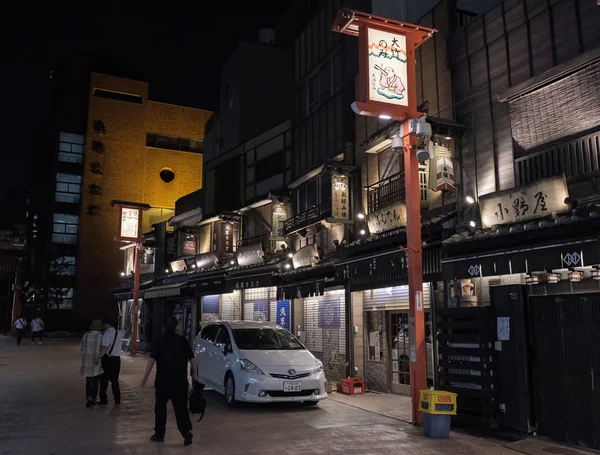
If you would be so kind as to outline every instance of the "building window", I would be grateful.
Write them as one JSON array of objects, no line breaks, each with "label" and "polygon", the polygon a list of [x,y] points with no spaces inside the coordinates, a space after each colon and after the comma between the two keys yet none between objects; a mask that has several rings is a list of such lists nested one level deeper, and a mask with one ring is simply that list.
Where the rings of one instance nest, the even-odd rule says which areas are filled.
[{"label": "building window", "polygon": [[79,218],[77,215],[61,214],[57,213],[54,214],[53,233],[53,243],[68,244],[76,244],[78,232]]},{"label": "building window", "polygon": [[52,261],[50,265],[50,270],[53,274],[57,275],[66,276],[75,276],[75,264],[76,260],[74,256],[62,256],[64,257],[59,257]]},{"label": "building window", "polygon": [[59,150],[58,159],[63,162],[78,163],[83,163],[83,152],[84,136],[70,133],[61,132],[60,135]]},{"label": "building window", "polygon": [[79,203],[81,191],[81,176],[79,175],[61,173],[57,173],[56,182],[55,202],[74,203]]},{"label": "building window", "polygon": [[114,100],[128,102],[138,104],[142,104],[142,96],[134,94],[127,93],[97,88],[94,88],[94,96]]},{"label": "building window", "polygon": [[328,175],[321,175],[296,189],[295,199],[296,215],[324,204],[330,205],[331,197],[331,177]]},{"label": "building window", "polygon": [[300,101],[298,104],[301,111],[301,115],[306,117],[311,115],[328,102],[334,94],[340,90],[342,79],[341,54],[338,53],[332,58],[327,61],[308,79],[307,83],[300,86]]},{"label": "building window", "polygon": [[146,138],[146,146],[150,147],[198,153],[203,153],[203,140],[198,139],[178,137],[155,133],[147,133]]},{"label": "building window", "polygon": [[171,183],[175,178],[175,174],[173,170],[169,168],[163,168],[160,172],[160,177],[163,182],[167,183]]},{"label": "building window", "polygon": [[48,309],[71,310],[73,307],[73,288],[48,288]]}]

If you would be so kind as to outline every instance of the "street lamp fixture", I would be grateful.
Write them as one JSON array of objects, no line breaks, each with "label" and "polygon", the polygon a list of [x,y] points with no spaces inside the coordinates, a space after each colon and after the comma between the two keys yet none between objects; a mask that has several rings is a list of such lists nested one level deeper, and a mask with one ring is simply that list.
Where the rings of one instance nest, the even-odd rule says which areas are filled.
[{"label": "street lamp fixture", "polygon": [[358,213],[357,217],[362,220],[363,219],[365,218],[365,215],[362,213]]},{"label": "street lamp fixture", "polygon": [[232,259],[230,262],[230,265],[234,265],[235,263],[234,259],[233,261]]},{"label": "street lamp fixture", "polygon": [[165,272],[166,273],[168,274],[170,271],[169,269],[166,269]]},{"label": "street lamp fixture", "polygon": [[285,265],[286,270],[287,269],[290,269],[291,267],[291,266],[289,263]]},{"label": "street lamp fixture", "polygon": [[288,258],[293,258],[293,253],[288,253]]},{"label": "street lamp fixture", "polygon": [[367,232],[363,229],[361,229],[360,232],[361,235],[365,235],[366,233]]},{"label": "street lamp fixture", "polygon": [[470,196],[466,196],[466,202],[469,204],[473,204],[475,201],[473,197],[469,195]]},{"label": "street lamp fixture", "polygon": [[123,278],[125,276],[125,272],[121,272],[120,274]]},{"label": "street lamp fixture", "polygon": [[472,220],[469,222],[469,226],[472,228],[475,228],[476,226],[476,222]]}]

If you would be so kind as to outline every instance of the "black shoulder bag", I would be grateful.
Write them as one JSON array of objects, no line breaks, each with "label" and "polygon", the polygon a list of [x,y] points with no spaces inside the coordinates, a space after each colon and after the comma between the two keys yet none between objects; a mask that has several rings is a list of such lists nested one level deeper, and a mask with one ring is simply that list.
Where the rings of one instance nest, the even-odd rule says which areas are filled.
[{"label": "black shoulder bag", "polygon": [[206,401],[203,394],[204,385],[194,381],[193,391],[189,399],[189,410],[191,414],[197,422],[201,421],[204,415],[207,405]]},{"label": "black shoulder bag", "polygon": [[113,350],[118,335],[118,331],[115,327],[115,336],[112,344],[110,348],[107,352],[103,357],[107,359],[109,358],[110,354]]}]

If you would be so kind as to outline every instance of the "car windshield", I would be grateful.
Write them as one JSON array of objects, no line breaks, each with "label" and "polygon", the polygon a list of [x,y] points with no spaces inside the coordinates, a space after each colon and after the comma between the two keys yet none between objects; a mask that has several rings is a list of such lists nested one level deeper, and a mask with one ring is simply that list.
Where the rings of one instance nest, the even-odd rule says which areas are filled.
[{"label": "car windshield", "polygon": [[245,328],[243,329],[233,329],[233,335],[235,342],[239,349],[244,350],[302,350],[306,348],[290,333],[284,330],[269,328]]}]

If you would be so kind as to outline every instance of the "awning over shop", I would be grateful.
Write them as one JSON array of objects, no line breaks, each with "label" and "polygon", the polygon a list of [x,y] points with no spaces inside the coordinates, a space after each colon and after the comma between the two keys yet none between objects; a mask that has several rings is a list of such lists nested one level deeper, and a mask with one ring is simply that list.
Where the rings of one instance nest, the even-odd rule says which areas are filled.
[{"label": "awning over shop", "polygon": [[324,295],[325,285],[325,280],[323,279],[294,283],[282,286],[278,286],[277,291],[277,296],[278,300],[284,300],[298,298],[304,298]]},{"label": "awning over shop", "polygon": [[[405,253],[398,248],[342,261],[335,266],[336,281],[349,281],[352,292],[388,286],[408,285],[408,259]],[[442,253],[441,246],[437,245],[423,249],[423,276],[425,281],[438,281],[441,277],[441,261]]]},{"label": "awning over shop", "polygon": [[175,284],[172,284],[160,286],[156,286],[145,291],[144,294],[144,298],[146,299],[161,298],[166,297],[177,296],[181,295],[181,290],[183,283],[179,283]]},{"label": "awning over shop", "polygon": [[194,288],[194,295],[199,296],[210,294],[219,294],[225,291],[225,279],[224,274],[220,274],[192,280],[188,283],[188,287]]},{"label": "awning over shop", "polygon": [[597,237],[580,240],[526,247],[502,251],[487,252],[467,257],[447,258],[442,260],[443,279],[468,278],[509,274],[528,273],[577,268],[600,264],[600,251]]},{"label": "awning over shop", "polygon": [[272,272],[265,272],[261,273],[258,273],[243,275],[232,277],[227,277],[225,281],[226,282],[225,287],[226,292],[231,292],[238,290],[257,288],[268,287],[273,285],[273,277]]},{"label": "awning over shop", "polygon": [[[119,301],[121,301],[133,299],[133,295],[132,284],[128,286],[124,286],[112,290],[113,296]],[[153,280],[149,280],[141,283],[140,286],[140,298],[144,298],[144,290],[149,288],[154,282]]]}]

